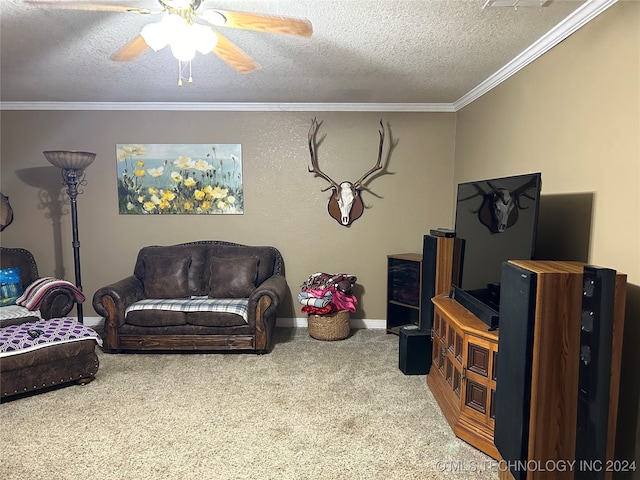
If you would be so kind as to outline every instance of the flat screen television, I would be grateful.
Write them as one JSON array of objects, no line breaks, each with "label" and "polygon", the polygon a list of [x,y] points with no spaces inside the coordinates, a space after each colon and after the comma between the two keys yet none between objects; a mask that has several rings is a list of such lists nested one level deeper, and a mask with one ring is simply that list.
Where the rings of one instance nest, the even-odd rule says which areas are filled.
[{"label": "flat screen television", "polygon": [[541,172],[521,175],[481,180],[458,184],[455,223],[455,234],[459,245],[460,255],[458,263],[460,271],[453,275],[454,281],[450,295],[493,329],[497,328],[499,319],[501,264],[508,260],[526,260],[534,258],[541,185]]}]

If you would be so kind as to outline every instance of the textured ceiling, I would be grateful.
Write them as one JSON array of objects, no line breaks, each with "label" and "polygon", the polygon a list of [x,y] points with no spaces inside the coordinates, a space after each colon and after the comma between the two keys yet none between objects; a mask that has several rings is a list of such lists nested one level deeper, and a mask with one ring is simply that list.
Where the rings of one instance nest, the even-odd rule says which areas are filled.
[{"label": "textured ceiling", "polygon": [[[1,99],[3,104],[15,102],[184,102],[275,103],[453,104],[509,63],[567,17],[594,2],[552,0],[543,8],[482,8],[485,0],[207,0],[201,6],[310,19],[314,29],[313,37],[307,38],[223,28],[223,33],[261,65],[261,69],[248,74],[238,74],[214,55],[197,55],[192,64],[193,83],[177,87],[178,67],[168,48],[157,52],[150,51],[130,63],[111,62],[110,56],[136,35],[145,24],[158,19],[148,15],[37,8],[17,0],[1,0]],[[159,9],[156,0],[96,0],[96,2]]]}]

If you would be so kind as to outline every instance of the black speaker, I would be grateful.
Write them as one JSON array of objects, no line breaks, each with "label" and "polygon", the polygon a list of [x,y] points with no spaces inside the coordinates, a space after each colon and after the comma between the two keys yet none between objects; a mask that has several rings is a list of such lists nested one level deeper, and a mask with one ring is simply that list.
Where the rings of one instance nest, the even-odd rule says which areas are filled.
[{"label": "black speaker", "polygon": [[[576,459],[581,465],[604,465],[606,460],[612,347],[616,274],[615,270],[590,266],[585,266],[583,273],[582,304],[581,313],[579,370],[577,416]],[[604,478],[605,469],[584,469],[582,479],[597,479]]]},{"label": "black speaker", "polygon": [[535,305],[537,282],[536,274],[506,262],[502,265],[500,308],[500,324],[498,346],[497,381],[496,385],[495,408],[494,442],[502,458],[511,466],[510,471],[516,480],[525,480],[528,448],[531,393],[533,340],[535,317]]},{"label": "black speaker", "polygon": [[422,290],[421,295],[422,303],[420,313],[421,317],[420,322],[421,329],[430,331],[433,327],[434,307],[431,299],[435,296],[436,282],[437,250],[437,237],[430,235],[424,235],[423,244],[422,273]]},{"label": "black speaker", "polygon": [[432,341],[430,332],[419,329],[415,326],[408,326],[406,327],[401,327],[399,333],[399,369],[406,375],[419,375],[428,373],[431,362],[431,353]]}]

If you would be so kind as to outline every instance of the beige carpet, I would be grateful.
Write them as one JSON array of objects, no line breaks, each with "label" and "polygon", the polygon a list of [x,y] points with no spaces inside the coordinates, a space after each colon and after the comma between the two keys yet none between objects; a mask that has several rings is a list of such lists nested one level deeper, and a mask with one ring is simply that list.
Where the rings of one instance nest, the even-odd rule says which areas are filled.
[{"label": "beige carpet", "polygon": [[353,330],[350,338],[330,343],[309,338],[306,329],[278,329],[274,350],[265,356],[229,354],[127,354],[111,355],[99,352],[101,365],[95,381],[85,386],[72,386],[1,404],[0,459],[0,478],[25,480],[46,479],[257,479],[498,479],[496,462],[454,436],[425,382],[425,376],[405,376],[398,368],[398,337],[379,330]]}]

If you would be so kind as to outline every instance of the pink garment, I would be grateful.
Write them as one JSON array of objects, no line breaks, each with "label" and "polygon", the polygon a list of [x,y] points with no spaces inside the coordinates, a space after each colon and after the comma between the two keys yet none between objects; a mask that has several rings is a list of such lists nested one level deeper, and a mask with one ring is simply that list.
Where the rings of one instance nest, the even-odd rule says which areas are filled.
[{"label": "pink garment", "polygon": [[352,313],[356,312],[357,301],[356,297],[352,294],[347,294],[336,290],[333,294],[332,302],[339,311],[346,310]]},{"label": "pink garment", "polygon": [[333,313],[337,311],[334,305],[330,303],[325,307],[302,306],[301,311],[304,313],[316,315],[323,315]]}]

